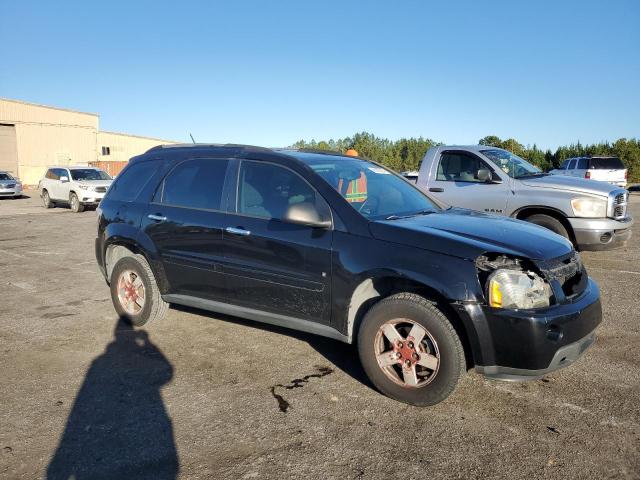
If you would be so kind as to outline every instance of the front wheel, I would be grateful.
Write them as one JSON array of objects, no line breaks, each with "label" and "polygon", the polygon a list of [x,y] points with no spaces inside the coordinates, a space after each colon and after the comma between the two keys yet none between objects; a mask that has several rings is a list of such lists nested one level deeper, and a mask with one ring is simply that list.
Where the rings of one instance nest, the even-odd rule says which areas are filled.
[{"label": "front wheel", "polygon": [[557,219],[548,215],[542,214],[535,214],[525,218],[525,221],[541,226],[550,230],[570,240],[570,237],[567,230],[561,222]]},{"label": "front wheel", "polygon": [[44,208],[49,209],[53,207],[54,206],[49,194],[47,190],[43,190],[42,193],[42,199]]},{"label": "front wheel", "polygon": [[114,266],[110,279],[110,288],[112,301],[116,311],[122,319],[134,326],[141,326],[153,320],[163,317],[168,309],[169,304],[162,299],[152,271],[146,259],[141,255],[134,255],[119,259]]},{"label": "front wheel", "polygon": [[410,293],[400,293],[387,298],[373,306],[364,319],[358,335],[358,350],[363,368],[374,385],[384,394],[402,402],[418,406],[427,406],[439,403],[450,395],[465,372],[466,364],[464,349],[454,328],[447,318],[433,303],[418,295]]},{"label": "front wheel", "polygon": [[81,204],[76,194],[71,192],[70,197],[70,202],[71,210],[75,213],[80,213],[84,211],[84,205]]}]

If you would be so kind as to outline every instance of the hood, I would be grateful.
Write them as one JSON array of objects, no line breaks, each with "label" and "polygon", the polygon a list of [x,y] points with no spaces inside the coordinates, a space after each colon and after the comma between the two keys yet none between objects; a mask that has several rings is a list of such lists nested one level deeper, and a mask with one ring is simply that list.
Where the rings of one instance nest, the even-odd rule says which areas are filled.
[{"label": "hood", "polygon": [[77,180],[76,182],[79,184],[87,185],[92,187],[101,186],[108,187],[112,184],[113,180]]},{"label": "hood", "polygon": [[403,244],[464,258],[474,258],[485,252],[495,252],[537,260],[546,260],[564,255],[571,252],[573,248],[569,241],[545,228],[522,221],[482,213],[464,209],[454,208],[433,213],[401,219],[375,221],[370,224],[371,233],[376,238],[398,244]]},{"label": "hood", "polygon": [[546,175],[544,176],[519,179],[522,184],[532,187],[541,188],[550,188],[576,192],[606,196],[611,192],[620,188],[606,183],[569,176],[559,175]]}]

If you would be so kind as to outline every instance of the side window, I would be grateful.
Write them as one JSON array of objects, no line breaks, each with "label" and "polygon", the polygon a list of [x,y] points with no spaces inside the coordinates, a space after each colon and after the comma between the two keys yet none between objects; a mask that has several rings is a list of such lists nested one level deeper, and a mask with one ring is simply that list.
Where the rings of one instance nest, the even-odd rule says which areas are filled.
[{"label": "side window", "polygon": [[153,161],[146,161],[131,165],[122,172],[117,178],[113,184],[109,187],[107,195],[109,199],[130,202],[135,200],[137,196],[156,171],[157,167],[157,163]]},{"label": "side window", "polygon": [[588,169],[588,159],[586,158],[582,158],[578,159],[577,169]]},{"label": "side window", "polygon": [[239,176],[237,207],[239,213],[269,219],[283,220],[290,205],[305,203],[312,204],[320,213],[322,217],[329,218],[329,208],[323,198],[303,179],[295,173],[285,168],[276,165],[244,160],[241,165]]},{"label": "side window", "polygon": [[161,203],[173,206],[201,209],[221,210],[222,195],[225,177],[229,161],[222,159],[192,159],[179,164],[168,174],[163,183]]},{"label": "side window", "polygon": [[441,155],[438,167],[436,179],[442,181],[467,182],[474,182],[485,183],[477,179],[477,173],[479,169],[487,169],[493,171],[489,166],[477,157],[455,152],[446,152]]},{"label": "side window", "polygon": [[562,169],[566,170],[567,169],[569,164],[571,160],[569,159],[568,159],[564,161],[560,167],[560,169]]},{"label": "side window", "polygon": [[59,177],[56,173],[56,169],[49,169],[46,174],[46,178],[49,179],[54,180],[58,180],[59,178]]},{"label": "side window", "polygon": [[69,177],[69,173],[66,169],[62,169],[60,168],[55,170],[55,173],[57,177],[57,179],[59,179],[64,176],[65,177],[67,177],[67,179],[71,179]]},{"label": "side window", "polygon": [[572,159],[568,167],[569,170],[574,169],[575,169],[576,165],[577,159]]}]

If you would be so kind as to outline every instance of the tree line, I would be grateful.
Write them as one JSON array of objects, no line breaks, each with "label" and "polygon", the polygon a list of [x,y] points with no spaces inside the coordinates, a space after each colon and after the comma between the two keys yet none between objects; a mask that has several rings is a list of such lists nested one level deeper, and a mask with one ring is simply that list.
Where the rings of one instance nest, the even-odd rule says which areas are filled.
[{"label": "tree line", "polygon": [[[640,141],[634,138],[630,139],[621,138],[612,143],[604,142],[585,145],[578,143],[558,147],[555,152],[540,149],[536,145],[526,146],[511,138],[504,140],[492,135],[480,139],[478,144],[497,147],[508,150],[546,171],[559,167],[566,158],[591,155],[609,155],[619,157],[628,170],[629,182],[640,182]],[[352,136],[336,140],[306,141],[301,139],[291,147],[345,152],[349,149],[354,149],[362,156],[379,162],[396,171],[408,171],[417,170],[424,155],[430,147],[443,144],[428,138],[403,138],[394,141],[376,136],[367,132],[360,132]]]}]

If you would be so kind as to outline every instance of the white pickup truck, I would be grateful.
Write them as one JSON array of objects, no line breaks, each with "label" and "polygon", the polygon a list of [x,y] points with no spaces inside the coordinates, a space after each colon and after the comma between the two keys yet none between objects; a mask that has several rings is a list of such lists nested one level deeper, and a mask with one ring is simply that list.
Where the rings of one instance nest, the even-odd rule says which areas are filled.
[{"label": "white pickup truck", "polygon": [[565,175],[605,182],[625,188],[627,185],[627,170],[622,162],[618,157],[608,156],[592,156],[588,157],[567,158],[559,168],[548,172],[553,175]]},{"label": "white pickup truck", "polygon": [[545,173],[523,159],[505,150],[488,146],[472,146],[436,146],[428,150],[421,164],[416,184],[431,196],[449,205],[520,219],[545,227],[569,239],[581,250],[600,250],[623,246],[630,237],[633,221],[627,212],[628,191],[606,183]]}]

